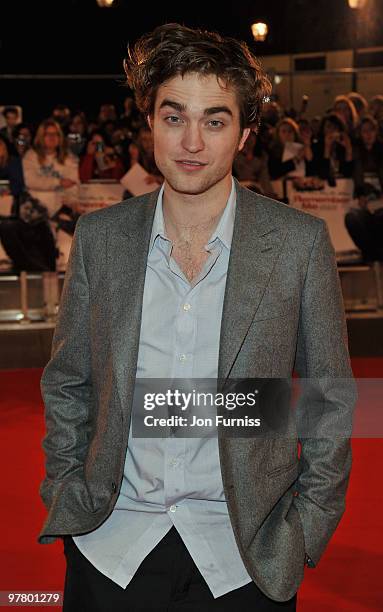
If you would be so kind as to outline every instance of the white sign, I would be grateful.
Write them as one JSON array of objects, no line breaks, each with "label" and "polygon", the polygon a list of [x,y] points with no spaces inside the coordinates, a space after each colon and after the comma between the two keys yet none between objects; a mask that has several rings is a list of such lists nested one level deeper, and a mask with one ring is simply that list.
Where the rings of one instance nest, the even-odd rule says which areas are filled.
[{"label": "white sign", "polygon": [[139,196],[157,189],[160,185],[155,181],[150,181],[149,174],[139,163],[135,163],[123,177],[122,176],[121,182],[124,187],[134,196]]},{"label": "white sign", "polygon": [[[78,201],[76,210],[81,214],[85,214],[95,210],[107,207],[121,202],[124,189],[120,183],[116,182],[98,182],[93,182],[80,184],[78,191]],[[65,271],[70,251],[73,236],[59,229],[56,234],[56,240],[59,253],[56,263],[57,270],[61,271]]]},{"label": "white sign", "polygon": [[79,187],[78,212],[81,213],[86,213],[113,205],[119,203],[123,198],[124,187],[118,182],[102,183],[104,182],[82,183]]},{"label": "white sign", "polygon": [[316,178],[316,189],[303,189],[305,180],[308,187],[309,182],[307,178],[302,181],[298,180],[294,181],[288,181],[287,188],[287,194],[289,205],[318,217],[326,221],[335,251],[338,253],[356,250],[356,246],[349,235],[344,223],[345,215],[351,207],[356,205],[353,199],[354,184],[352,179],[337,179],[335,187],[330,187],[326,181],[319,181]]},{"label": "white sign", "polygon": [[[293,159],[297,157],[303,148],[303,144],[296,142],[288,142],[284,144],[284,149],[282,159],[282,163]],[[295,170],[290,171],[286,176],[305,176],[306,166],[304,160],[300,159],[298,163],[297,162],[295,166]]]}]

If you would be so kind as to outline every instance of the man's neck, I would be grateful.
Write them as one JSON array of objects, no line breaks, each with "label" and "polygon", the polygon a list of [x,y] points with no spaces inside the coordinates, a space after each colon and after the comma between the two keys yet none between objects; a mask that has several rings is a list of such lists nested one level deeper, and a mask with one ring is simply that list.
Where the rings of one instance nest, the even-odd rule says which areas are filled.
[{"label": "man's neck", "polygon": [[165,221],[171,222],[174,227],[181,226],[191,227],[204,226],[210,223],[215,219],[218,220],[226,206],[232,187],[232,179],[230,174],[225,179],[211,188],[207,191],[200,194],[185,194],[174,191],[165,180],[163,198],[163,213]]},{"label": "man's neck", "polygon": [[163,198],[163,211],[166,236],[172,241],[172,248],[171,255],[184,273],[187,279],[191,282],[199,275],[209,255],[205,247],[217,226],[227,203],[230,193],[232,184],[231,175],[227,181],[223,181],[219,188],[210,190],[201,194],[182,194],[176,193],[165,183]]}]

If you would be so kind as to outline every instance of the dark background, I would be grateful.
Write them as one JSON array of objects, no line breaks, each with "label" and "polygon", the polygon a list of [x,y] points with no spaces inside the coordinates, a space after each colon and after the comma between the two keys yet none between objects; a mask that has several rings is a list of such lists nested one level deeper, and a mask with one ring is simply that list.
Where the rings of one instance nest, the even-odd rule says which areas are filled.
[{"label": "dark background", "polygon": [[[162,23],[173,21],[214,30],[246,41],[258,55],[319,51],[383,45],[383,0],[367,0],[367,6],[361,11],[350,10],[347,0],[251,0],[231,2],[211,2],[198,0],[186,3],[169,1],[153,4],[128,0],[116,0],[112,8],[99,8],[94,0],[25,0],[2,1],[0,8],[0,74],[106,74],[123,76],[122,63],[128,43],[132,43],[143,33]],[[17,103],[24,105],[26,120],[37,114],[44,116],[55,103],[67,103],[73,108],[83,108],[93,113],[102,101],[121,103],[126,92],[116,78],[102,81],[68,80],[43,81],[39,80],[1,80],[0,104]],[[269,26],[269,35],[266,42],[254,44],[249,26],[255,21],[265,21]]]}]

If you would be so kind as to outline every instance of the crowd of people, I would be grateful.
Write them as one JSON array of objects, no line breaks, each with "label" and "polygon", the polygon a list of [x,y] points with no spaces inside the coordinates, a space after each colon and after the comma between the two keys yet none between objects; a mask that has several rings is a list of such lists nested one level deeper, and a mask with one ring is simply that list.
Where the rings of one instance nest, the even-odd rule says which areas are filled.
[{"label": "crowd of people", "polygon": [[[80,182],[107,180],[119,181],[134,164],[139,163],[146,170],[148,183],[162,184],[162,176],[155,164],[151,132],[144,118],[138,111],[132,97],[127,96],[120,114],[114,104],[102,104],[96,118],[91,118],[82,111],[73,112],[64,105],[56,106],[49,117],[36,126],[20,122],[19,108],[8,106],[3,111],[5,125],[0,131],[0,181],[8,181],[13,200],[11,215],[0,217],[0,235],[2,246],[11,261],[14,270],[55,270],[57,253],[53,228],[60,226],[72,234],[79,214],[76,205],[76,191]],[[370,213],[368,202],[383,192],[383,95],[377,95],[369,101],[359,94],[352,92],[335,98],[331,107],[320,117],[308,118],[307,104],[303,104],[300,111],[284,109],[275,99],[264,103],[261,126],[255,126],[233,164],[233,175],[252,190],[272,198],[285,199],[282,187],[286,178],[299,177],[307,181],[326,181],[333,187],[338,177],[353,178],[358,207],[350,209],[345,218],[346,227],[365,260],[383,260],[383,209]],[[374,186],[366,178],[373,173],[378,181]],[[126,191],[124,197],[133,195]]]}]

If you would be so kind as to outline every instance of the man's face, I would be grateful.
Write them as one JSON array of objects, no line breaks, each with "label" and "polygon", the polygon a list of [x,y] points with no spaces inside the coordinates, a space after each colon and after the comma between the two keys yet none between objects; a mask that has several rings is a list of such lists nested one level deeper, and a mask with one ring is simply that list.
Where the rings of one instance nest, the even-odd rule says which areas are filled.
[{"label": "man's face", "polygon": [[13,128],[17,125],[18,121],[18,114],[13,112],[8,112],[5,117],[8,127]]},{"label": "man's face", "polygon": [[241,131],[240,126],[239,108],[234,89],[218,82],[215,75],[201,76],[195,73],[174,77],[160,86],[157,92],[153,117],[147,119],[153,130],[155,162],[158,168],[164,176],[166,181],[174,191],[186,194],[202,194],[231,176],[233,158],[242,148],[250,130]]}]

